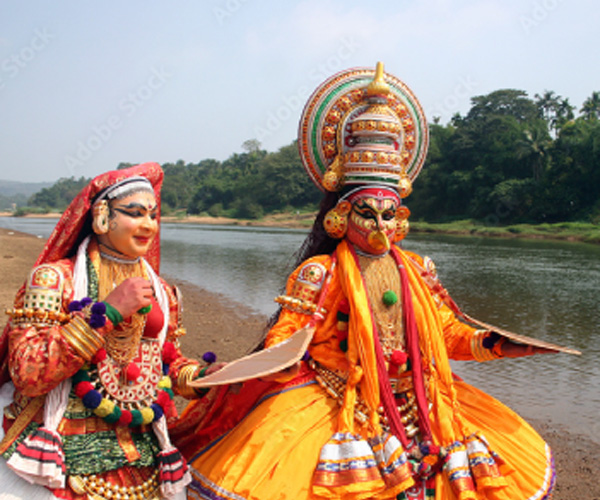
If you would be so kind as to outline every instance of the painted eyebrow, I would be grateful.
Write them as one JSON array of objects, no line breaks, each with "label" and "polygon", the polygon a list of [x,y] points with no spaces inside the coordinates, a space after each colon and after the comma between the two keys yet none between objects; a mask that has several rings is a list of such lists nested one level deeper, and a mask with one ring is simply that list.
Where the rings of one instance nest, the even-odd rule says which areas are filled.
[{"label": "painted eyebrow", "polygon": [[376,207],[374,207],[362,200],[359,201],[359,202],[355,204],[355,208],[358,210],[363,211],[368,210],[374,212],[385,212],[389,210],[395,210],[395,209],[391,207],[387,207],[380,209]]}]

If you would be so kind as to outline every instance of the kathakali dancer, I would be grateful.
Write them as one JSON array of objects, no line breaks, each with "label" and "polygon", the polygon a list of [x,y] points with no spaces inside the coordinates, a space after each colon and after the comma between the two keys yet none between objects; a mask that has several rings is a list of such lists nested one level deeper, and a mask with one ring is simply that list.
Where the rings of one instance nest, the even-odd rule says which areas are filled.
[{"label": "kathakali dancer", "polygon": [[186,461],[169,440],[166,420],[174,417],[173,392],[192,397],[197,394],[187,383],[201,371],[199,363],[182,357],[178,338],[186,332],[181,325],[181,304],[178,292],[159,277],[159,248],[160,190],[164,173],[158,164],[148,163],[96,176],[69,205],[52,233],[27,280],[17,294],[9,320],[0,341],[0,406],[4,409],[0,448],[0,497],[8,499],[129,500],[185,497],[185,487],[190,478]]},{"label": "kathakali dancer", "polygon": [[482,361],[554,351],[539,342],[517,342],[486,327],[471,326],[438,281],[433,262],[401,249],[398,243],[407,234],[409,210],[402,204],[424,161],[428,142],[427,125],[418,101],[402,81],[387,73],[379,63],[376,69],[352,69],[333,76],[318,87],[305,106],[299,130],[299,146],[305,169],[326,194],[313,228],[301,251],[300,263],[288,280],[285,294],[276,299],[281,306],[278,318],[265,337],[266,349],[280,344],[307,325],[315,329],[304,359],[274,375],[211,391],[205,399],[190,404],[171,434],[191,463],[193,480],[188,489],[188,499],[397,499],[550,499],[555,477],[551,450],[531,426],[507,407],[453,375],[448,359]]}]

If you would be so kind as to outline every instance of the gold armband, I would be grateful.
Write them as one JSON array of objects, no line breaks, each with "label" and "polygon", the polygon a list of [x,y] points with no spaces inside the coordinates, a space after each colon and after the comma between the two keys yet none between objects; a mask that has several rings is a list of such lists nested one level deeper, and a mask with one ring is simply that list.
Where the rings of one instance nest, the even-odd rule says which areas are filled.
[{"label": "gold armband", "polygon": [[72,315],[58,311],[51,311],[40,309],[36,309],[30,308],[26,309],[22,308],[16,308],[14,309],[8,309],[5,311],[7,315],[11,317],[13,325],[22,327],[35,326],[43,327],[48,326],[54,326],[58,324],[63,324],[69,321]]},{"label": "gold armband", "polygon": [[290,290],[289,295],[282,295],[276,298],[275,302],[279,303],[282,307],[295,312],[310,315],[316,313],[317,305],[323,284],[327,275],[327,268],[321,264],[313,262],[309,262],[301,268]]},{"label": "gold armband", "polygon": [[315,313],[317,308],[317,304],[310,302],[301,300],[291,296],[281,295],[274,299],[276,303],[278,303],[284,308],[296,312],[309,315]]},{"label": "gold armband", "polygon": [[33,268],[27,280],[22,307],[5,311],[11,318],[14,325],[26,328],[31,326],[40,327],[49,327],[68,322],[71,316],[61,311],[62,307],[62,296],[65,279],[59,266],[44,264]]},{"label": "gold armband", "polygon": [[189,386],[189,383],[197,378],[200,368],[199,364],[190,364],[182,367],[179,371],[177,379],[177,388],[180,395],[187,399],[191,399],[196,398],[199,396],[195,389]]},{"label": "gold armband", "polygon": [[104,338],[91,328],[85,319],[80,316],[75,316],[69,323],[65,324],[62,328],[64,338],[77,353],[80,356],[87,361],[90,361],[95,354],[104,344]]}]

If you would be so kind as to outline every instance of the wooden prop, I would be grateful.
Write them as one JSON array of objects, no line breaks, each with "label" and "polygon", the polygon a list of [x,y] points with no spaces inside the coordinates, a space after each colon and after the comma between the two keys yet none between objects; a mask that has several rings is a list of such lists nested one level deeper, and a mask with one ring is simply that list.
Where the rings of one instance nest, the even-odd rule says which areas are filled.
[{"label": "wooden prop", "polygon": [[452,299],[440,282],[436,274],[429,271],[413,258],[409,259],[432,292],[438,295],[442,300],[458,317],[471,324],[496,333],[516,343],[542,348],[554,351],[577,355],[581,355],[580,351],[523,335],[514,333],[492,325],[477,320],[462,312],[458,306]]}]

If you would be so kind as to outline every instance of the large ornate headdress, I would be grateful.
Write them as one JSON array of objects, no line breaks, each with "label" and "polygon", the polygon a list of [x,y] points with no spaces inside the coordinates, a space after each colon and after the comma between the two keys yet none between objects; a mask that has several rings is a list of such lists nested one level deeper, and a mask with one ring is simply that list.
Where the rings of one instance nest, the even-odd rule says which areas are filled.
[{"label": "large ornate headdress", "polygon": [[358,68],[343,71],[329,78],[317,88],[307,102],[301,118],[299,132],[299,148],[304,167],[315,184],[322,190],[339,191],[345,188],[374,185],[393,188],[404,198],[412,191],[412,182],[417,176],[424,162],[428,145],[428,130],[424,114],[418,101],[409,88],[397,78],[384,72],[382,63],[378,63],[376,69]]}]

